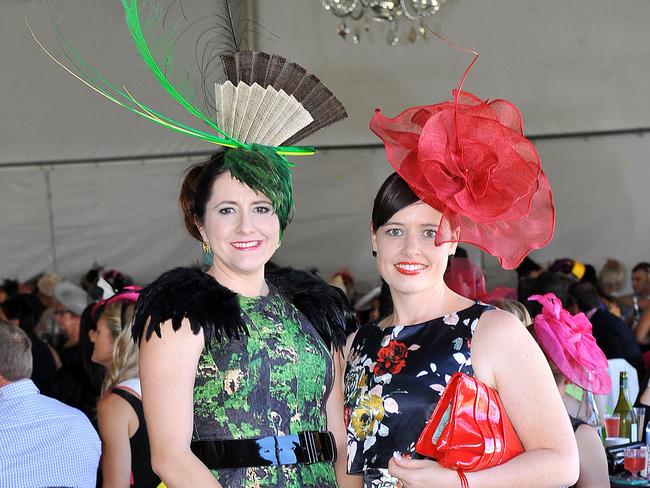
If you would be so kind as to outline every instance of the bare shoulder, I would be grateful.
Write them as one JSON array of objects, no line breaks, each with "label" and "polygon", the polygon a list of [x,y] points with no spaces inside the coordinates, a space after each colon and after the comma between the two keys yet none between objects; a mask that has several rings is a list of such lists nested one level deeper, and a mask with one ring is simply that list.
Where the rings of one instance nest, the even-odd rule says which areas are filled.
[{"label": "bare shoulder", "polygon": [[480,318],[474,334],[475,338],[479,340],[501,340],[508,337],[517,336],[525,336],[529,334],[521,321],[514,315],[506,311],[499,309],[492,309],[483,313]]},{"label": "bare shoulder", "polygon": [[531,360],[535,363],[545,365],[545,360],[534,339],[519,319],[510,313],[499,309],[483,312],[474,333],[471,346],[472,362],[475,372],[480,379],[492,385],[496,385],[496,378],[505,368],[512,369],[512,365],[530,364]]},{"label": "bare shoulder", "polygon": [[598,433],[591,425],[587,424],[583,424],[575,430],[576,441],[578,442],[578,447],[581,451],[587,447],[597,450],[597,451],[604,450],[602,442]]},{"label": "bare shoulder", "polygon": [[97,415],[100,428],[104,432],[108,429],[113,429],[119,426],[126,426],[129,418],[132,412],[132,409],[126,400],[115,394],[108,392],[99,400],[97,407]]}]

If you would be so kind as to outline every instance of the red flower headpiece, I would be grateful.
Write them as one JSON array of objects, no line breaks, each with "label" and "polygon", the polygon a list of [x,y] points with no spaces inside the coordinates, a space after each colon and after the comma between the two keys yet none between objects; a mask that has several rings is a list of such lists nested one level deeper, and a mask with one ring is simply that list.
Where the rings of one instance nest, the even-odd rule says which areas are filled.
[{"label": "red flower headpiece", "polygon": [[447,286],[453,291],[467,298],[487,303],[495,304],[499,301],[504,299],[511,300],[516,300],[517,297],[515,289],[507,287],[498,287],[488,292],[486,287],[485,276],[482,269],[468,259],[455,257],[447,268],[444,276],[444,280]]},{"label": "red flower headpiece", "polygon": [[611,380],[608,374],[608,362],[604,354],[597,344],[592,334],[592,326],[587,317],[582,313],[572,316],[569,312],[562,308],[562,303],[553,293],[542,295],[533,295],[528,298],[538,302],[542,305],[542,313],[536,316],[534,320],[534,326],[537,340],[549,359],[564,375],[568,380],[584,389],[597,394],[608,394],[611,388]]},{"label": "red flower headpiece", "polygon": [[393,119],[386,117],[377,109],[370,123],[370,129],[384,141],[388,161],[420,199],[443,214],[435,241],[436,245],[446,242],[464,242],[477,246],[498,258],[504,268],[514,269],[531,250],[543,247],[552,239],[554,226],[554,208],[549,183],[541,168],[540,159],[531,141],[524,137],[521,114],[514,104],[505,100],[483,101],[470,93],[462,90],[462,84],[478,54],[474,53],[476,57],[464,74],[458,90],[453,91],[453,101],[409,108]]}]

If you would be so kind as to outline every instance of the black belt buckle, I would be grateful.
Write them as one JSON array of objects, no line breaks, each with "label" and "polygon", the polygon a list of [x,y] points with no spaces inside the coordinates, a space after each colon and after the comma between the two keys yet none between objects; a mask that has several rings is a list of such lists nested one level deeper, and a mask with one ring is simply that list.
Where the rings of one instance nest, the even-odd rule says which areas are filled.
[{"label": "black belt buckle", "polygon": [[298,434],[298,438],[305,458],[302,462],[306,464],[313,464],[319,462],[326,462],[335,463],[337,453],[336,446],[332,432],[327,432],[303,431]]},{"label": "black belt buckle", "polygon": [[318,437],[318,444],[320,444],[320,440],[316,432],[310,431],[303,431],[298,434],[299,442],[303,452],[305,464],[313,464],[319,461],[318,449],[316,443]]}]

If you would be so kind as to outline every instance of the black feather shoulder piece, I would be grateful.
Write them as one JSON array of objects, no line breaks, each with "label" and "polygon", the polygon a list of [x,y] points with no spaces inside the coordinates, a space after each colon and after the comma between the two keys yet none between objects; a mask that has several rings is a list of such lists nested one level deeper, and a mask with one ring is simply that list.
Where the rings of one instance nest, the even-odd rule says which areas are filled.
[{"label": "black feather shoulder piece", "polygon": [[346,335],[358,329],[358,324],[353,310],[342,291],[326,283],[319,278],[310,273],[289,268],[280,268],[267,272],[266,279],[276,287],[313,325],[327,346],[332,346],[337,350],[342,348],[346,341]]},{"label": "black feather shoulder piece", "polygon": [[154,332],[160,337],[162,323],[171,319],[173,330],[177,330],[181,327],[183,318],[188,318],[193,333],[198,334],[202,329],[206,345],[214,339],[237,338],[249,332],[241,316],[239,304],[236,293],[224,287],[199,267],[179,267],[165,273],[141,291],[136,307],[133,328],[133,336],[136,343],[144,337],[147,341]]},{"label": "black feather shoulder piece", "polygon": [[[162,323],[171,319],[173,330],[179,330],[184,318],[188,318],[193,334],[203,331],[206,345],[214,339],[218,340],[236,338],[249,332],[242,318],[237,294],[217,282],[214,278],[198,267],[175,268],[165,273],[141,291],[136,307],[133,328],[134,341],[148,340],[154,333],[160,337]],[[267,272],[266,279],[311,322],[326,345],[339,349],[345,344],[346,335],[357,329],[357,321],[352,309],[342,292],[309,273],[288,268],[280,268]]]}]

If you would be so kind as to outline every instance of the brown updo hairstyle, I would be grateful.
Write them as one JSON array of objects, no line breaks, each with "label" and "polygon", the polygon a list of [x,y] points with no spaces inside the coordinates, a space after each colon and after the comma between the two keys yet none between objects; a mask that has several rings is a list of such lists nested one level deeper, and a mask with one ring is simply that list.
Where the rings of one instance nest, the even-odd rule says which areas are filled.
[{"label": "brown updo hairstyle", "polygon": [[375,232],[388,221],[396,213],[406,207],[421,200],[411,189],[404,180],[395,172],[386,179],[379,190],[374,201],[371,220],[373,232]]},{"label": "brown updo hairstyle", "polygon": [[179,204],[183,215],[185,226],[191,236],[201,242],[203,241],[198,224],[203,223],[207,204],[211,196],[211,191],[213,183],[219,176],[227,171],[224,161],[224,150],[216,153],[207,161],[195,164],[187,170],[181,188],[179,199]]}]

